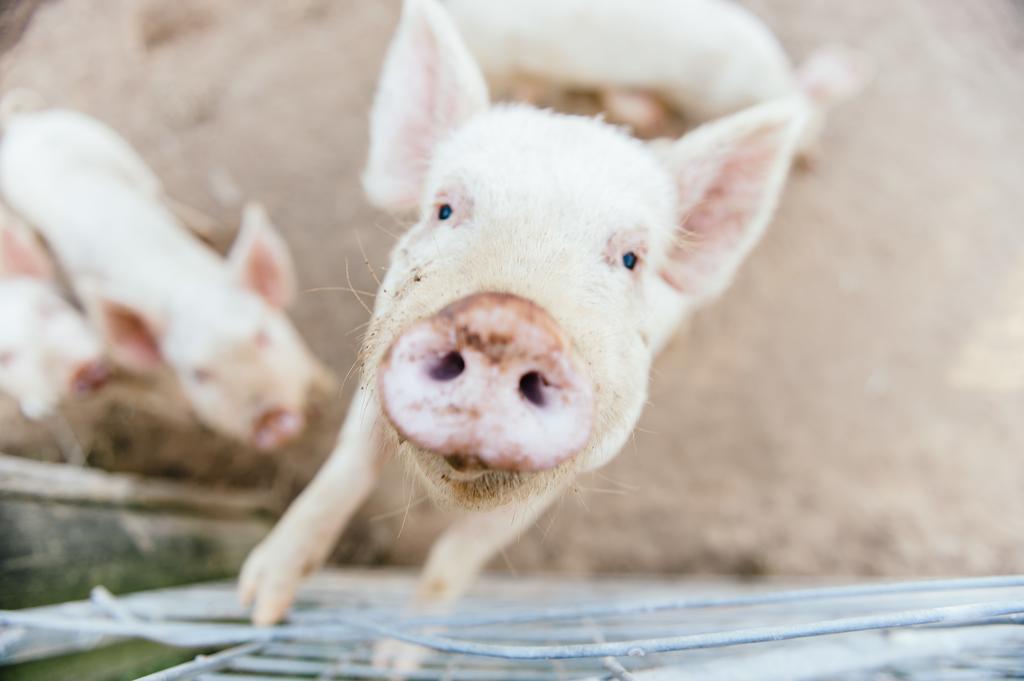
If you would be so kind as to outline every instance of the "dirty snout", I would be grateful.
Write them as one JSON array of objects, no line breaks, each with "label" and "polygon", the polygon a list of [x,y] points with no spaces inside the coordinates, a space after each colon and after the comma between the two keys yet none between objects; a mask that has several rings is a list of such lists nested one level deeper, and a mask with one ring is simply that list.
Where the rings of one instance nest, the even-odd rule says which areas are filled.
[{"label": "dirty snout", "polygon": [[97,391],[107,383],[111,376],[110,366],[104,360],[94,360],[82,364],[75,369],[70,380],[70,391],[76,395],[86,395]]},{"label": "dirty snout", "polygon": [[456,470],[487,469],[529,472],[551,469],[570,458],[584,447],[590,435],[593,413],[593,388],[571,354],[569,341],[549,314],[531,301],[510,294],[480,293],[458,300],[431,317],[409,326],[394,342],[382,362],[377,379],[382,408],[400,434],[419,447],[443,456]]},{"label": "dirty snout", "polygon": [[259,415],[253,423],[253,443],[258,449],[265,450],[274,449],[283,445],[298,436],[305,426],[305,415],[300,411],[282,408],[272,408]]}]

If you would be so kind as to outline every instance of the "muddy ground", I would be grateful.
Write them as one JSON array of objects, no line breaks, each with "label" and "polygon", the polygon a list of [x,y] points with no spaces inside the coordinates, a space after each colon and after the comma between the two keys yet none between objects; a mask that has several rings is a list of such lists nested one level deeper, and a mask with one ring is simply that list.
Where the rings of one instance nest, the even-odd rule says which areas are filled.
[{"label": "muddy ground", "polygon": [[[717,305],[700,313],[657,363],[650,404],[632,443],[608,468],[588,478],[495,566],[521,570],[918,574],[1024,571],[1024,234],[1019,202],[1024,170],[1024,9],[1010,1],[757,2],[751,2],[797,59],[823,43],[842,43],[863,51],[877,67],[877,77],[863,96],[835,112],[817,166],[793,177],[774,225],[731,291]],[[384,49],[397,15],[397,2],[190,0],[180,2],[56,0],[42,7],[19,44],[2,59],[2,87],[29,86],[54,105],[74,107],[104,119],[127,136],[165,179],[173,195],[232,225],[244,194],[264,199],[294,249],[304,289],[345,286],[372,290],[375,283],[359,249],[379,273],[401,221],[369,208],[357,182],[366,147],[366,115]],[[283,497],[297,489],[329,449],[344,400],[327,403],[313,435],[273,457],[244,452],[197,429],[165,428],[136,408],[79,407],[68,414],[83,438],[96,418],[94,460],[98,465],[235,485],[257,485]],[[445,520],[393,463],[384,482],[347,534],[337,557],[351,562],[416,564]],[[350,293],[326,290],[302,294],[293,316],[315,350],[343,376],[352,364],[367,311]],[[6,403],[0,416],[0,449],[56,456],[47,430],[25,425]]]}]

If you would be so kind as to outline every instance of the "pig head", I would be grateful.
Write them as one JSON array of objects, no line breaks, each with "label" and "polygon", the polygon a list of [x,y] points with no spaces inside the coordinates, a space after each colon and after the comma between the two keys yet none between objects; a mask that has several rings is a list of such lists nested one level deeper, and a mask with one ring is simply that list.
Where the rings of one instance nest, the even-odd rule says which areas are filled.
[{"label": "pig head", "polygon": [[[374,203],[393,211],[415,210],[418,217],[393,250],[361,352],[362,377],[331,456],[267,538],[249,555],[238,581],[241,601],[253,604],[253,621],[269,624],[283,617],[304,575],[321,566],[354,511],[369,492],[389,454],[396,448],[437,500],[466,510],[432,547],[412,607],[425,612],[455,601],[486,562],[558,497],[576,473],[602,465],[621,450],[645,403],[652,360],[687,313],[721,293],[761,236],[775,208],[807,111],[802,100],[775,101],[705,126],[656,151],[602,121],[509,105],[491,106],[484,80],[441,5],[434,0],[406,0],[400,24],[387,56],[370,120],[371,145],[363,184]],[[407,671],[416,655],[383,644],[373,656],[377,664]]]},{"label": "pig head", "polygon": [[89,393],[103,386],[109,375],[99,340],[80,313],[61,297],[56,286],[54,267],[48,256],[33,236],[13,223],[12,217],[0,210],[0,345],[0,390],[16,399],[26,418],[38,419],[49,415],[65,397]]},{"label": "pig head", "polygon": [[371,116],[371,145],[363,184],[374,203],[389,210],[416,210],[418,219],[394,248],[363,348],[365,390],[374,390],[404,455],[439,500],[479,510],[544,493],[581,471],[601,466],[617,453],[633,430],[645,402],[652,359],[688,312],[721,293],[762,234],[774,211],[808,110],[800,99],[774,101],[703,126],[655,154],[647,146],[600,120],[543,111],[521,105],[490,105],[485,81],[443,8],[432,0],[407,0],[399,28],[388,54]]},{"label": "pig head", "polygon": [[126,290],[116,278],[83,278],[77,288],[117,362],[134,372],[149,373],[170,367],[197,418],[215,430],[261,449],[273,449],[296,437],[304,427],[307,402],[311,388],[329,383],[330,377],[313,356],[285,314],[284,307],[294,299],[296,287],[293,268],[287,247],[260,205],[250,204],[244,213],[240,233],[225,262],[210,254],[202,254],[211,261],[210,275],[190,280],[174,273],[174,252],[166,255],[173,262],[167,271],[166,295],[141,295]]},{"label": "pig head", "polygon": [[98,121],[75,111],[54,110],[12,112],[5,120],[0,153],[0,188],[14,210],[45,236],[117,364],[136,373],[172,371],[198,420],[224,434],[263,449],[276,447],[300,434],[311,388],[328,386],[332,379],[303,342],[284,312],[297,293],[294,269],[286,244],[259,203],[246,205],[239,234],[225,261],[185,228],[196,213],[167,197],[157,177],[123,137]]}]

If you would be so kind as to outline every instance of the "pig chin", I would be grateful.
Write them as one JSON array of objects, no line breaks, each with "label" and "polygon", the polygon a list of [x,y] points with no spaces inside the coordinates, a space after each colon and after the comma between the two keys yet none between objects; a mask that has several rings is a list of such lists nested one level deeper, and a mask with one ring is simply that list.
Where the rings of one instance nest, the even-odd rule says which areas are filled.
[{"label": "pig chin", "polygon": [[578,459],[571,460],[554,469],[540,472],[526,472],[495,470],[459,470],[437,454],[406,442],[399,448],[403,459],[410,464],[436,504],[443,507],[480,511],[487,510],[523,501],[543,493],[576,473]]}]

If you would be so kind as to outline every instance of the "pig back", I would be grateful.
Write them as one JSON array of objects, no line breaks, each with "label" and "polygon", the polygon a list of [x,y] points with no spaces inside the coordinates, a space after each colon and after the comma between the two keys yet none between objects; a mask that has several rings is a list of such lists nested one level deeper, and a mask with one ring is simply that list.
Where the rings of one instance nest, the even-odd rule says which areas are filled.
[{"label": "pig back", "polygon": [[88,277],[139,289],[161,289],[169,279],[203,281],[223,277],[223,265],[217,255],[192,236],[160,200],[160,182],[127,144],[102,124],[74,112],[55,111],[14,116],[0,142],[0,188],[11,207],[47,239],[70,278]]},{"label": "pig back", "polygon": [[743,8],[718,0],[651,0],[640,4],[626,0],[521,0],[513,4],[492,0],[448,0],[446,4],[469,48],[491,81],[525,76],[569,86],[592,88],[615,86],[646,88],[673,93],[677,104],[692,107],[721,80],[732,81],[752,76],[759,89],[769,89],[774,97],[792,90],[793,81],[789,61],[776,39],[757,18]]}]

